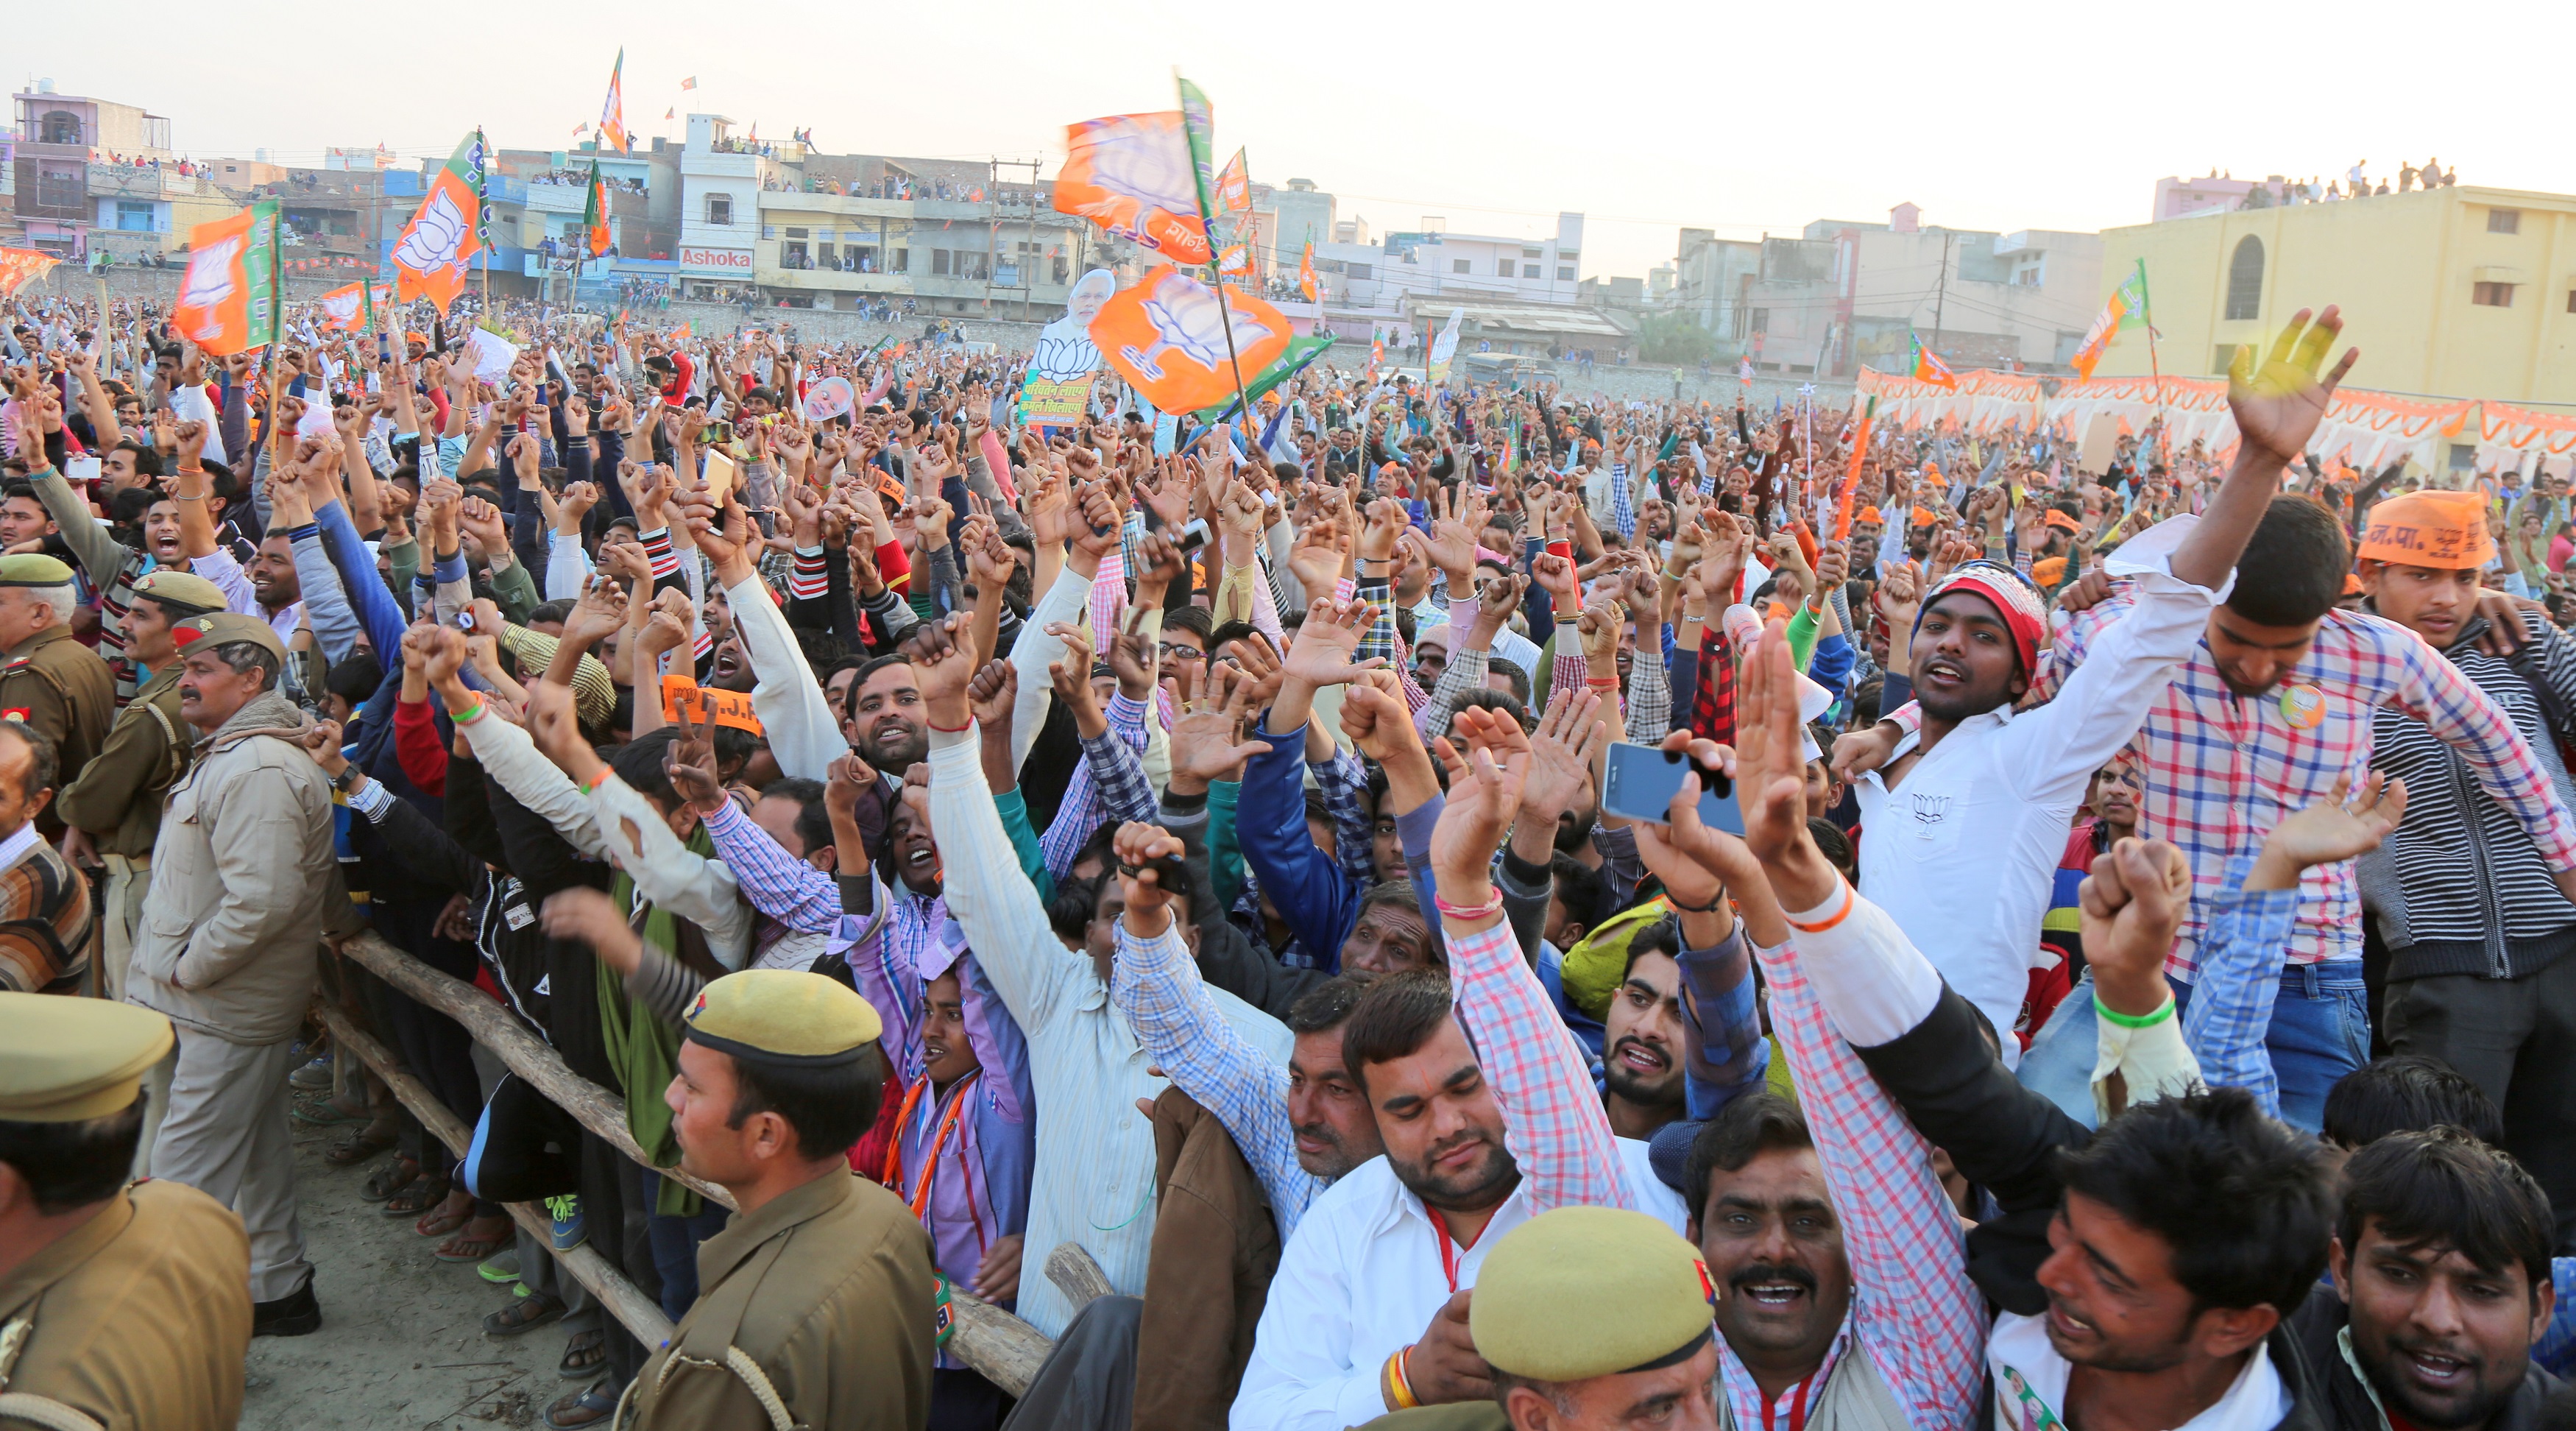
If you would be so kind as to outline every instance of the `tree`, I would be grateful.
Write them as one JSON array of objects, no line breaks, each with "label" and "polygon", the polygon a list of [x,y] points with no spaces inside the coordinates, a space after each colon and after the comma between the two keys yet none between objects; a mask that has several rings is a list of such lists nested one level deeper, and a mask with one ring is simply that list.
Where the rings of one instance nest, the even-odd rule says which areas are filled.
[{"label": "tree", "polygon": [[1639,350],[1641,360],[1649,363],[1695,364],[1716,358],[1716,340],[1712,333],[1698,324],[1689,313],[1643,314],[1640,321]]}]

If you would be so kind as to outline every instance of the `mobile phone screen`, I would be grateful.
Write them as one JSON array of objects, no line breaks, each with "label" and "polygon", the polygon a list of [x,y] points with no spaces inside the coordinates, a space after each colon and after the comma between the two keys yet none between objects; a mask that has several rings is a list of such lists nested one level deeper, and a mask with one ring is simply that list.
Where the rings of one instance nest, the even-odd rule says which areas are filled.
[{"label": "mobile phone screen", "polygon": [[1680,790],[1683,776],[1698,768],[1703,790],[1697,809],[1702,822],[1710,827],[1741,835],[1744,828],[1731,780],[1722,773],[1697,766],[1684,755],[1638,744],[1618,743],[1608,746],[1601,802],[1601,812],[1646,823],[1668,824],[1671,801]]}]

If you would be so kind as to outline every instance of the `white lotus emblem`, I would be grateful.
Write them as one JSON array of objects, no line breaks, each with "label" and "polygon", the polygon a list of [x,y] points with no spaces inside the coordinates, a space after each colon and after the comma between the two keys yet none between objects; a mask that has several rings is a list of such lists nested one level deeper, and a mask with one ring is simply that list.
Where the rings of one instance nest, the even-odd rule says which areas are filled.
[{"label": "white lotus emblem", "polygon": [[[1141,307],[1157,332],[1154,344],[1141,350],[1131,345],[1122,346],[1121,355],[1153,382],[1166,376],[1158,361],[1165,351],[1177,352],[1211,371],[1223,370],[1227,348],[1226,318],[1215,292],[1175,271],[1166,271]],[[1243,322],[1233,325],[1236,351],[1251,348],[1272,335],[1265,325],[1236,309]]]},{"label": "white lotus emblem", "polygon": [[244,248],[245,240],[236,234],[194,254],[184,276],[185,288],[179,299],[179,307],[213,308],[235,293],[232,269],[234,261]]},{"label": "white lotus emblem", "polygon": [[435,192],[402,236],[393,256],[398,265],[425,275],[456,264],[466,227],[466,220],[446,188]]},{"label": "white lotus emblem", "polygon": [[1130,224],[1146,210],[1158,207],[1174,214],[1196,214],[1195,177],[1182,137],[1168,129],[1139,123],[1137,116],[1120,116],[1103,124],[1087,136],[1092,161],[1090,181],[1123,201],[1086,205],[1082,216]]}]

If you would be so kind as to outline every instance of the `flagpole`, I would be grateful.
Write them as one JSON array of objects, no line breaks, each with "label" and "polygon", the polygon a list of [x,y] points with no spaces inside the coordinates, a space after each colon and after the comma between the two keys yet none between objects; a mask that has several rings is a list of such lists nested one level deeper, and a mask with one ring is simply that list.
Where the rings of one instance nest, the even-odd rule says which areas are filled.
[{"label": "flagpole", "polygon": [[2152,320],[2151,293],[2146,282],[2142,257],[2137,260],[2142,312],[2150,351],[2151,374],[2155,388],[2159,413],[2159,443],[2164,450],[2165,465],[2170,473],[2171,458],[2170,418],[2162,382],[2156,346],[2156,330]]},{"label": "flagpole", "polygon": [[282,393],[282,366],[278,360],[283,337],[282,232],[284,221],[283,199],[279,198],[268,239],[271,257],[270,336],[268,348],[269,386],[267,419],[269,424],[267,436],[270,448],[270,481],[285,469],[284,431],[279,419]]}]

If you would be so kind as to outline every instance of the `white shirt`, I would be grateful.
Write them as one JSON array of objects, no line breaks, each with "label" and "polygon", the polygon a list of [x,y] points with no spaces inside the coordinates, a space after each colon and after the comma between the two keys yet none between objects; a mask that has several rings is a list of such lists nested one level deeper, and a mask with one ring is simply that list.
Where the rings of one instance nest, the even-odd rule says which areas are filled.
[{"label": "white shirt", "polygon": [[[2013,1035],[2070,824],[2094,773],[2136,733],[2152,702],[2196,647],[2210,607],[2232,589],[2232,575],[2217,593],[2171,576],[2165,555],[2196,519],[2180,516],[2153,529],[2161,537],[2145,563],[2111,562],[2115,573],[2138,577],[2135,609],[2109,629],[2047,704],[2018,713],[2008,705],[1964,720],[1914,766],[1891,793],[1876,770],[1861,777],[1856,792],[1863,818],[1859,883],[1964,998],[1977,1005],[1993,1026],[2008,1066],[2017,1065],[2020,1049]],[[1918,747],[1919,732],[1907,732],[1889,764]]]},{"label": "white shirt", "polygon": [[[2069,1365],[2047,1340],[2044,1318],[2007,1313],[1999,1318],[1988,1344],[1988,1361],[1995,1397],[1995,1431],[2041,1431],[2062,1426]],[[2263,1344],[2258,1344],[2235,1380],[2220,1399],[2173,1431],[2270,1431],[2288,1416],[2295,1404]]]},{"label": "white shirt", "polygon": [[[1136,1100],[1157,1098],[1166,1084],[1112,1002],[1088,954],[1065,950],[1049,926],[1036,890],[1022,872],[980,768],[980,737],[971,726],[966,732],[931,732],[930,807],[944,873],[946,902],[983,970],[1027,1039],[1032,1084],[1039,1092],[1023,1266],[1040,1269],[1058,1244],[1075,1242],[1094,1257],[1116,1293],[1143,1295],[1153,1231],[1156,1153],[1151,1122],[1137,1113]],[[1207,992],[1237,1034],[1272,1063],[1287,1064],[1293,1040],[1284,1025],[1223,990]],[[1061,1337],[1075,1310],[1050,1278],[1023,1278],[1015,1311],[1047,1337]]]},{"label": "white shirt", "polygon": [[[1256,1343],[1229,1418],[1230,1431],[1342,1431],[1388,1414],[1378,1381],[1381,1366],[1397,1349],[1417,1341],[1451,1294],[1437,1236],[1419,1199],[1401,1184],[1382,1155],[1359,1167],[1315,1198],[1283,1251],[1256,1334]],[[1683,1199],[1653,1176],[1644,1141],[1617,1139],[1623,1178],[1638,1207],[1685,1235],[1687,1216]],[[1525,1177],[1469,1248],[1456,1248],[1458,1288],[1472,1287],[1486,1253],[1514,1228],[1530,1219],[1530,1183]]]}]

